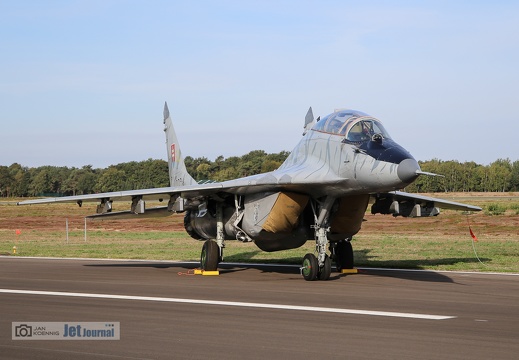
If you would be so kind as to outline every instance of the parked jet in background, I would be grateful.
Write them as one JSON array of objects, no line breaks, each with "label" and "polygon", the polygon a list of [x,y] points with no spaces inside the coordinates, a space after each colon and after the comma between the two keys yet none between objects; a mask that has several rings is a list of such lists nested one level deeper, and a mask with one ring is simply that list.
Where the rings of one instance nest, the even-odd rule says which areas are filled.
[{"label": "parked jet in background", "polygon": [[[187,172],[168,108],[165,103],[164,119],[171,187],[105,193],[25,201],[18,205],[58,202],[77,202],[80,206],[87,201],[98,201],[97,214],[91,217],[150,216],[158,212],[166,213],[185,212],[185,228],[188,234],[198,240],[204,240],[201,255],[202,270],[215,271],[222,260],[226,240],[253,242],[264,251],[276,251],[300,247],[309,239],[315,239],[317,256],[310,252],[303,258],[302,275],[307,280],[327,280],[331,272],[331,259],[335,261],[338,270],[353,268],[353,252],[350,240],[360,230],[368,204],[372,201],[371,212],[405,217],[434,216],[439,214],[439,207],[467,211],[481,211],[479,207],[397,191],[412,183],[419,175],[435,175],[423,172],[411,154],[393,140],[380,121],[364,113],[353,110],[339,110],[321,119],[314,120],[311,107],[306,115],[303,137],[279,169],[271,172],[223,182],[198,184]],[[113,200],[128,200],[132,202],[130,211],[112,212]],[[168,206],[146,209],[145,200],[168,200]]]}]

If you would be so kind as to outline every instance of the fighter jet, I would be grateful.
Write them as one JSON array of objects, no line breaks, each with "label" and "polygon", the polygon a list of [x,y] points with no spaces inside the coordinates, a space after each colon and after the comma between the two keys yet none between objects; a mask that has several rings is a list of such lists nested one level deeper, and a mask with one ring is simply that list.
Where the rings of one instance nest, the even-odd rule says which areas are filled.
[{"label": "fighter jet", "polygon": [[[326,280],[330,277],[333,259],[338,271],[354,268],[354,255],[350,239],[360,231],[369,203],[373,214],[389,214],[407,217],[437,216],[442,208],[469,211],[481,211],[479,207],[400,191],[419,177],[434,175],[422,171],[413,156],[393,139],[379,120],[365,113],[354,110],[337,110],[322,118],[314,119],[312,108],[307,111],[302,138],[282,165],[275,171],[228,181],[199,184],[187,171],[168,107],[166,102],[164,108],[164,121],[169,169],[170,187],[94,194],[23,201],[19,205],[38,204],[58,202],[75,202],[80,206],[85,202],[98,202],[96,214],[91,218],[120,217],[143,217],[161,214],[184,213],[185,230],[194,239],[203,241],[200,264],[203,271],[216,271],[220,262],[224,260],[224,250],[227,240],[252,242],[261,250],[269,252],[297,248],[311,239],[315,242],[316,252],[305,254],[300,271],[305,280]],[[116,200],[132,201],[128,211],[113,212],[112,202]],[[146,209],[146,200],[167,201],[167,206]]]}]

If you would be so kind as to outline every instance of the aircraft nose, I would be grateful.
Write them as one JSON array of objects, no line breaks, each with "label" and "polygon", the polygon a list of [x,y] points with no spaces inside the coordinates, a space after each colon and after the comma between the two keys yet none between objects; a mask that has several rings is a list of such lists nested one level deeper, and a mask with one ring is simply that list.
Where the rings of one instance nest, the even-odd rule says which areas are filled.
[{"label": "aircraft nose", "polygon": [[397,170],[397,174],[400,180],[405,183],[411,183],[419,176],[416,171],[420,171],[420,166],[414,158],[408,158],[403,160],[402,160],[398,166]]}]

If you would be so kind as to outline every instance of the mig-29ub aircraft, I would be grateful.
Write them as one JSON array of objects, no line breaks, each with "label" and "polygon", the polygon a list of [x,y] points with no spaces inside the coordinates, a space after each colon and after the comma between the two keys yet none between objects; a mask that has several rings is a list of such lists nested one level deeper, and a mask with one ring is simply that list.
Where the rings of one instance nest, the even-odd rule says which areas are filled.
[{"label": "mig-29ub aircraft", "polygon": [[[439,207],[467,211],[481,211],[479,207],[397,191],[412,183],[419,175],[434,175],[422,171],[413,156],[393,140],[380,121],[362,112],[353,110],[339,110],[315,121],[311,107],[306,115],[303,137],[282,165],[275,171],[228,181],[198,184],[187,172],[166,102],[164,108],[164,120],[169,167],[170,187],[42,199],[20,202],[19,205],[59,202],[76,202],[80,207],[83,202],[98,201],[97,214],[93,218],[133,216],[140,217],[185,212],[184,222],[187,233],[195,239],[204,241],[201,254],[201,268],[206,271],[215,271],[222,260],[226,240],[253,242],[262,250],[270,252],[300,247],[309,239],[315,239],[317,256],[310,252],[304,256],[301,270],[305,280],[327,280],[331,273],[331,259],[335,261],[338,271],[353,268],[353,252],[350,240],[360,230],[368,204],[372,203],[371,212],[406,217],[434,216],[439,214]],[[113,200],[131,201],[131,210],[112,213]],[[146,209],[145,200],[167,201],[167,206]]]}]

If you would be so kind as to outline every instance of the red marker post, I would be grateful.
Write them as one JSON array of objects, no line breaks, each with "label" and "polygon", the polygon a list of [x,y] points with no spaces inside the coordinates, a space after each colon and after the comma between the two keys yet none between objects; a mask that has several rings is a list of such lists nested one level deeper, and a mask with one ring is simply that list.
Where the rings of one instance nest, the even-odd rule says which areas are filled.
[{"label": "red marker post", "polygon": [[476,236],[473,232],[469,224],[469,230],[470,234],[473,239],[473,240],[477,242],[478,240]]},{"label": "red marker post", "polygon": [[[21,234],[21,230],[20,229],[16,229],[15,231],[16,237],[16,243],[18,242],[18,238]],[[15,246],[13,246],[13,255],[16,255],[17,247]]]}]

